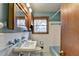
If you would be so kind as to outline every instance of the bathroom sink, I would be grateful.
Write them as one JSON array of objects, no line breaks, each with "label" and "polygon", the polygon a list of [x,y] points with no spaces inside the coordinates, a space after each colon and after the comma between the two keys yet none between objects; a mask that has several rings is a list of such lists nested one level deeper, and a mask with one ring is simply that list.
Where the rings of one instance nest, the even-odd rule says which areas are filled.
[{"label": "bathroom sink", "polygon": [[16,52],[21,52],[25,51],[23,52],[28,51],[34,51],[36,48],[37,41],[33,41],[29,40],[26,42],[22,43],[22,45],[18,47],[18,46],[13,48],[13,51]]},{"label": "bathroom sink", "polygon": [[38,41],[34,41],[28,40],[28,41],[23,43],[20,48],[24,48],[31,49],[35,49],[37,42]]}]

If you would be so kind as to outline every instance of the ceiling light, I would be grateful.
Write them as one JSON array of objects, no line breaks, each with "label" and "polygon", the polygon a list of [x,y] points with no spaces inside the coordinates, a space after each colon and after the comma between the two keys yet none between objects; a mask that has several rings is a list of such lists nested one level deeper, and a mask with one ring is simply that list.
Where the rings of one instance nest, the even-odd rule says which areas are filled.
[{"label": "ceiling light", "polygon": [[33,9],[29,8],[29,11],[32,12],[32,10]]},{"label": "ceiling light", "polygon": [[26,3],[27,7],[30,7],[30,4],[28,3]]}]

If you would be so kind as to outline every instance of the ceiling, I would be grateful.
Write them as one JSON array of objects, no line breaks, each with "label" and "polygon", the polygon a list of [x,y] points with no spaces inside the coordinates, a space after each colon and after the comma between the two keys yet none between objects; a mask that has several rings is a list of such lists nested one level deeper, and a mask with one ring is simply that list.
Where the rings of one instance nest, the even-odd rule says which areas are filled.
[{"label": "ceiling", "polygon": [[[30,3],[30,5],[32,9],[33,13],[32,12],[33,16],[48,16],[50,20],[59,20],[60,18],[60,14],[58,13],[53,19],[52,17],[56,12],[56,11],[60,9],[60,4],[62,3]],[[22,11],[18,8],[16,8],[17,10],[16,9],[16,14],[19,16],[23,16],[24,15]]]},{"label": "ceiling", "polygon": [[32,3],[30,4],[32,9],[34,13],[37,12],[41,12],[39,13],[45,12],[43,13],[48,12],[56,12],[59,8],[60,10],[60,3]]}]

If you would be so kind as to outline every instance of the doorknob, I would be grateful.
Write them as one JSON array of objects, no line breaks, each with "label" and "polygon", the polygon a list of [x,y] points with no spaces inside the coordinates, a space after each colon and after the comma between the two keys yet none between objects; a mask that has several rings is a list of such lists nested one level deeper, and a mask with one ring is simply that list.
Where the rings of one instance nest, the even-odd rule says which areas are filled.
[{"label": "doorknob", "polygon": [[60,52],[60,56],[64,56],[64,51],[62,49]]}]

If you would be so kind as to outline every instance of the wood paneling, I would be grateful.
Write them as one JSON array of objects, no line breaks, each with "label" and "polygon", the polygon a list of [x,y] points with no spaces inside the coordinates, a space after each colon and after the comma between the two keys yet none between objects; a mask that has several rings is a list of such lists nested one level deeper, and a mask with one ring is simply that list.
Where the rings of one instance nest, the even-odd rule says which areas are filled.
[{"label": "wood paneling", "polygon": [[9,29],[14,29],[14,25],[15,15],[15,9],[14,11],[15,7],[14,9],[14,3],[9,3],[8,6],[9,7],[8,14],[7,27]]},{"label": "wood paneling", "polygon": [[32,16],[31,12],[28,12],[27,16],[25,16],[25,23],[28,30],[29,30],[31,26]]},{"label": "wood paneling", "polygon": [[61,32],[61,50],[65,51],[64,52],[64,55],[74,56],[75,55],[79,55],[79,4],[75,3],[77,4],[71,3],[69,4],[61,4],[61,19],[62,23]]}]

